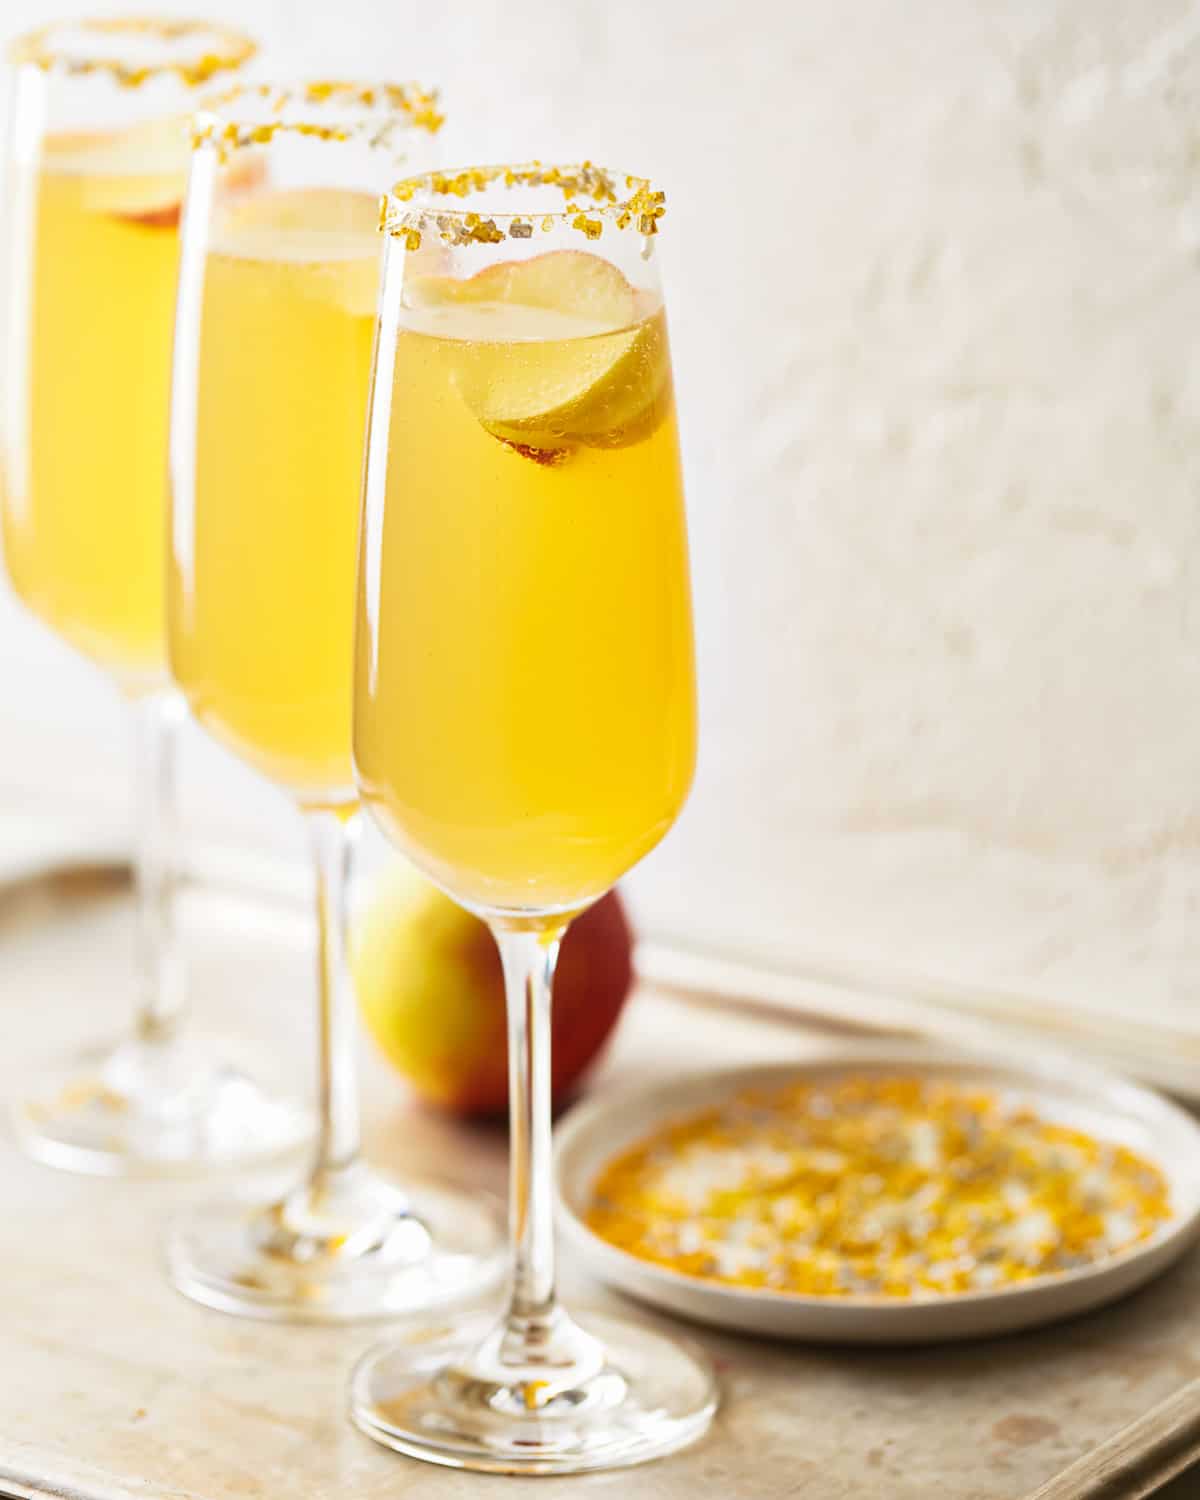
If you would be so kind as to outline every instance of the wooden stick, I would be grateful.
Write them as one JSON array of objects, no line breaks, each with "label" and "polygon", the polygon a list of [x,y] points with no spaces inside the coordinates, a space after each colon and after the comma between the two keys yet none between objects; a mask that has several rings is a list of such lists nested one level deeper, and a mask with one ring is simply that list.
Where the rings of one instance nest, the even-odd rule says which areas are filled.
[{"label": "wooden stick", "polygon": [[1200,1379],[1193,1380],[1030,1494],[1026,1500],[1142,1500],[1182,1473],[1200,1457]]}]

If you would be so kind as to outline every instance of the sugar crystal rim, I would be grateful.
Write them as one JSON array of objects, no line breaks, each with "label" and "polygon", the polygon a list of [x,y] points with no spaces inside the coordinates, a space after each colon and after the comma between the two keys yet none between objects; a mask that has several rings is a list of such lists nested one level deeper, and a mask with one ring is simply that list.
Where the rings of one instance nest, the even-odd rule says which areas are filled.
[{"label": "sugar crystal rim", "polygon": [[438,91],[413,82],[326,80],[307,80],[284,84],[257,82],[242,83],[202,100],[193,125],[193,145],[214,143],[222,154],[269,143],[276,135],[290,133],[330,141],[362,141],[371,146],[389,146],[398,129],[435,133],[445,120],[438,108]]},{"label": "sugar crystal rim", "polygon": [[[419,248],[426,233],[434,234],[445,244],[498,243],[506,238],[522,240],[558,227],[569,227],[594,240],[609,226],[650,236],[658,233],[658,223],[665,211],[665,195],[646,178],[605,169],[587,160],[577,164],[547,164],[535,161],[514,165],[492,165],[426,172],[397,181],[385,199],[380,229],[404,240],[411,251]],[[520,211],[483,213],[465,206],[451,206],[440,200],[464,200],[497,184],[508,189],[550,188],[561,194],[562,208],[546,212]]]},{"label": "sugar crystal rim", "polygon": [[[76,76],[104,73],[124,87],[136,87],[155,77],[173,75],[190,88],[210,82],[217,74],[239,68],[256,55],[259,45],[243,31],[214,22],[158,16],[99,17],[57,20],[11,41],[4,55],[8,63]],[[171,50],[198,38],[211,38],[211,45],[194,55],[175,55]],[[147,43],[163,43],[164,56],[149,62],[131,55]],[[94,47],[67,45],[70,38],[84,38],[95,37]],[[130,42],[130,54],[124,55],[111,44],[123,38]]]}]

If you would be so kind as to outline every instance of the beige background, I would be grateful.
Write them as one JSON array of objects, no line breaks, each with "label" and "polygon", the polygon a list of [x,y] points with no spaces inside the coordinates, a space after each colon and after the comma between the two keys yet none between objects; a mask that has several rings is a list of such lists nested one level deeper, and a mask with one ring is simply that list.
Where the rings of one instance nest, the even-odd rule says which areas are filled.
[{"label": "beige background", "polygon": [[[444,84],[450,156],[592,155],[656,175],[670,190],[664,245],[690,484],[703,680],[702,771],[685,821],[633,884],[646,930],[801,965],[816,960],[1188,1019],[1200,958],[1198,931],[1200,548],[1200,368],[1192,353],[1200,312],[1200,10],[1187,0],[737,0],[468,0],[437,6],[363,0],[218,0],[209,10],[253,23],[297,68],[412,75]],[[0,784],[45,798],[55,767],[76,802],[122,794],[120,720],[102,685],[6,606],[0,616],[0,667],[9,682],[0,723]],[[283,803],[198,741],[189,750],[188,809],[204,835],[291,853],[298,840]],[[32,0],[4,0],[3,25],[14,29],[57,12]]]}]

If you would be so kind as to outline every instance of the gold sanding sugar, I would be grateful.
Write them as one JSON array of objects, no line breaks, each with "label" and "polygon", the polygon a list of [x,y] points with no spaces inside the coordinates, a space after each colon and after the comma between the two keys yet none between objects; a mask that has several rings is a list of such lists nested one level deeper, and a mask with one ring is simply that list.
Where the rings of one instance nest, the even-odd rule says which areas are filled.
[{"label": "gold sanding sugar", "polygon": [[1170,1214],[1169,1187],[1158,1168],[1129,1149],[1039,1117],[1028,1104],[1008,1095],[936,1079],[863,1075],[825,1083],[751,1089],[702,1114],[672,1124],[610,1161],[596,1183],[586,1222],[599,1236],[631,1254],[689,1275],[732,1285],[803,1295],[924,1298],[991,1289],[1088,1265],[1115,1255],[1149,1236]]}]

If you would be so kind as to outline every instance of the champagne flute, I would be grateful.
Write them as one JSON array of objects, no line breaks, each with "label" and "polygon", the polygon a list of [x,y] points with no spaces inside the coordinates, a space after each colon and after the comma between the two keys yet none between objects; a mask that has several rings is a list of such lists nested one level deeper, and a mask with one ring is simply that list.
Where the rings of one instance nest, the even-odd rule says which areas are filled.
[{"label": "champagne flute", "polygon": [[317,893],[320,1125],[310,1174],[280,1197],[248,1210],[234,1202],[200,1208],[179,1223],[167,1242],[171,1276],[186,1295],[227,1312],[285,1320],[344,1321],[456,1301],[494,1282],[504,1269],[503,1247],[489,1203],[439,1186],[395,1183],[369,1169],[361,1156],[355,1080],[355,1009],[345,954],[345,885],[359,814],[351,760],[354,581],[363,443],[381,254],[379,197],[403,155],[428,154],[439,119],[434,95],[410,85],[309,83],[236,87],[199,116],[184,219],[170,435],[172,511],[168,600],[170,668],[200,726],[290,797],[308,825]]},{"label": "champagne flute", "polygon": [[96,18],[48,26],[13,43],[7,53],[10,112],[4,167],[3,285],[5,396],[0,412],[0,503],[8,574],[18,597],[51,631],[106,672],[127,700],[135,723],[137,964],[134,1034],[95,1055],[68,1061],[36,1079],[13,1113],[19,1136],[32,1155],[59,1167],[108,1174],[185,1172],[268,1159],[294,1149],[311,1131],[308,1113],[265,1096],[248,1078],[179,1033],[184,1003],[182,968],[171,926],[176,853],[174,736],[182,710],[166,676],[165,568],[167,419],[179,220],[189,160],[187,120],[197,89],[244,67],[257,49],[248,37],[221,25],[170,20]]},{"label": "champagne flute", "polygon": [[550,999],[557,955],[567,924],[661,840],[684,806],[697,749],[693,649],[683,497],[667,336],[655,251],[662,199],[645,181],[597,169],[532,164],[427,174],[398,183],[385,204],[387,243],[368,441],[357,611],[354,739],[357,778],[365,804],[401,850],[458,901],[491,924],[507,985],[511,1128],[510,1230],[516,1262],[508,1311],[478,1343],[431,1367],[428,1349],[453,1344],[454,1328],[424,1324],[366,1356],[352,1379],[351,1414],[365,1433],[404,1453],[451,1466],[507,1472],[562,1473],[642,1462],[689,1443],[707,1428],[717,1401],[711,1366],[694,1346],[620,1319],[570,1316],[556,1301],[551,1182]]}]

